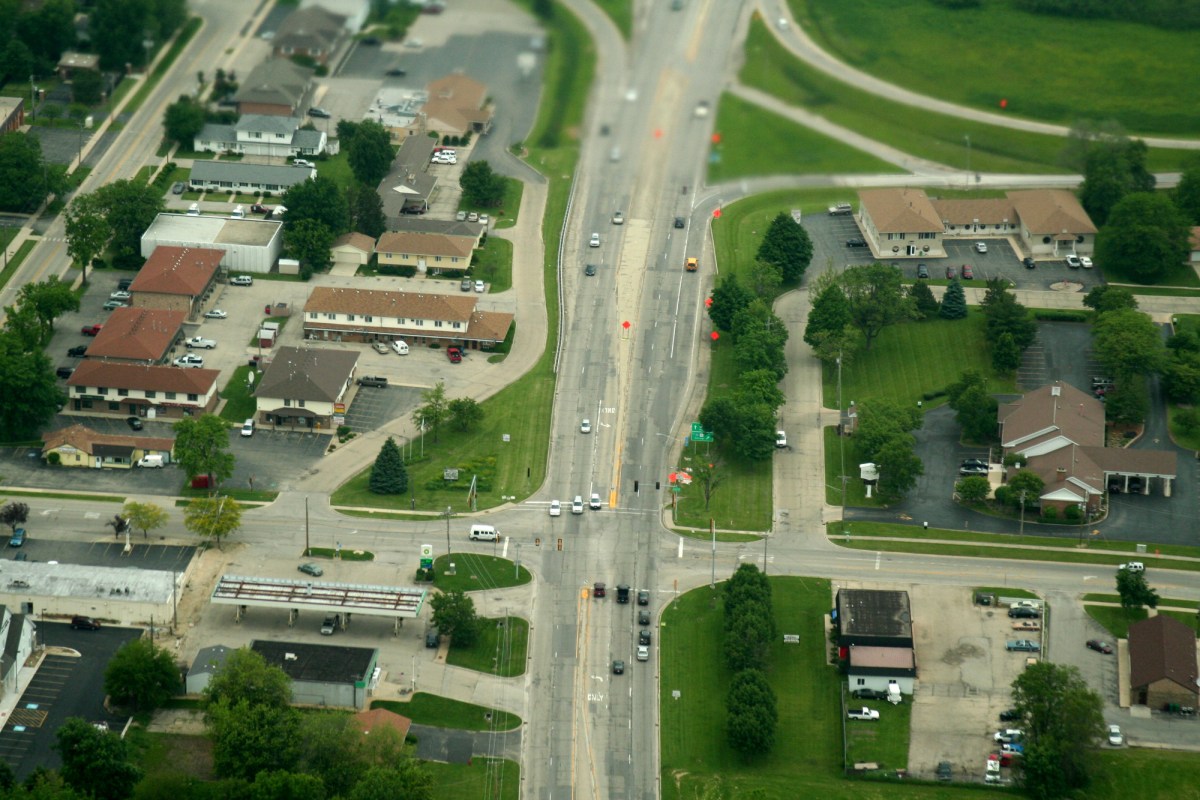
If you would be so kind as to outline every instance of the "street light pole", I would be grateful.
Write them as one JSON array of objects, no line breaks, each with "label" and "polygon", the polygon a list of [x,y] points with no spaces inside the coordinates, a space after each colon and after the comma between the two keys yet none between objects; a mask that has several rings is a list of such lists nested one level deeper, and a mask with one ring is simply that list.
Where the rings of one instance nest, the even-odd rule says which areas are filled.
[{"label": "street light pole", "polygon": [[450,520],[452,512],[452,508],[447,505],[445,512],[446,527],[447,547],[447,557],[449,561],[451,555],[450,534]]},{"label": "street light pole", "polygon": [[964,135],[967,149],[966,170],[966,187],[969,191],[970,186],[971,168],[970,164],[971,154],[971,144],[969,135]]}]

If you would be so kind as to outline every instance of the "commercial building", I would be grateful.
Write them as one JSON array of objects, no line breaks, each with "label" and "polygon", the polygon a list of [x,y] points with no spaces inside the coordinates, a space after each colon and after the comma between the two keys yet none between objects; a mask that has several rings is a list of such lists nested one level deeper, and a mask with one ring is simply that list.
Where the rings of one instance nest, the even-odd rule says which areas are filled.
[{"label": "commercial building", "polygon": [[215,369],[126,364],[84,358],[67,381],[69,402],[72,413],[102,416],[135,416],[151,419],[175,419],[215,412],[219,401],[217,380],[220,372]]},{"label": "commercial building", "polygon": [[43,434],[42,458],[49,463],[64,467],[131,469],[138,460],[149,455],[162,456],[164,463],[170,463],[173,452],[174,440],[169,438],[147,437],[124,434],[102,434],[81,424],[76,425]]},{"label": "commercial building", "polygon": [[155,248],[133,280],[129,288],[133,307],[180,311],[191,317],[201,310],[204,300],[213,291],[220,273],[220,264],[226,253],[216,248],[162,246]]},{"label": "commercial building", "polygon": [[225,252],[220,265],[227,272],[244,272],[262,274],[270,272],[283,249],[282,224],[279,220],[257,219],[234,219],[212,216],[196,216],[173,213],[158,214],[141,238],[141,255],[148,258],[158,246],[219,249]]},{"label": "commercial building", "polygon": [[357,352],[317,347],[279,347],[268,364],[253,393],[256,401],[256,418],[259,422],[289,428],[316,430],[333,433],[343,417],[359,356]]}]

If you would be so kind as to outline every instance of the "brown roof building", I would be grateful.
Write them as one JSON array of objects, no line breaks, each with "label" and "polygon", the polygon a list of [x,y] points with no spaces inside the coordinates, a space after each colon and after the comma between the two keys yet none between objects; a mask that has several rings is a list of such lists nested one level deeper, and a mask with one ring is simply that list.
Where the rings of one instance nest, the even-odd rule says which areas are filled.
[{"label": "brown roof building", "polygon": [[339,418],[344,414],[359,356],[357,352],[316,347],[285,347],[277,349],[254,391],[257,407],[256,418],[261,422],[287,427],[334,432],[335,416]]},{"label": "brown roof building", "polygon": [[462,273],[470,268],[472,255],[479,242],[478,236],[451,235],[440,233],[405,231],[384,233],[378,240],[375,251],[380,266],[395,266],[414,267],[422,274],[430,272],[437,273],[451,271]]},{"label": "brown roof building", "polygon": [[1105,447],[1105,417],[1103,404],[1094,397],[1068,384],[1054,383],[1029,392],[1016,401],[999,405],[997,413],[1003,453],[1021,455],[1026,460],[1022,467],[1037,473],[1044,483],[1043,494],[1036,500],[1044,508],[1053,507],[1058,511],[1086,506],[1089,516],[1098,513],[1105,491],[1129,491],[1133,488],[1148,493],[1153,479],[1159,479],[1165,496],[1170,496],[1172,483],[1176,475],[1176,453],[1172,451]]},{"label": "brown roof building", "polygon": [[211,369],[183,369],[172,366],[155,366],[95,360],[86,357],[78,366],[67,381],[69,402],[72,412],[84,414],[134,416],[149,418],[178,418],[213,412],[219,402],[217,381],[220,371]]},{"label": "brown roof building", "polygon": [[859,222],[874,253],[881,257],[905,256],[940,257],[945,255],[942,239],[944,226],[939,215],[923,190],[901,188],[864,190],[859,192],[860,206]]},{"label": "brown roof building", "polygon": [[67,467],[106,468],[129,469],[138,460],[145,455],[155,454],[164,456],[164,461],[169,461],[173,451],[174,440],[167,438],[143,437],[123,434],[113,435],[99,433],[81,424],[77,424],[63,429],[47,432],[42,435],[43,442],[42,455],[44,459],[50,458],[50,453],[57,453],[58,464]]},{"label": "brown roof building", "polygon": [[378,708],[356,713],[353,717],[354,723],[363,733],[368,735],[375,731],[383,728],[390,729],[396,732],[399,741],[403,741],[408,734],[412,721],[408,718],[386,709]]},{"label": "brown roof building", "polygon": [[1197,703],[1198,687],[1196,635],[1189,626],[1171,616],[1159,614],[1130,625],[1128,633],[1131,702],[1157,709],[1172,703],[1194,707]]},{"label": "brown roof building", "polygon": [[292,11],[281,23],[272,40],[273,52],[278,57],[290,57],[294,55],[308,56],[318,64],[325,65],[344,34],[346,17],[335,14],[317,5],[313,5]]},{"label": "brown roof building", "polygon": [[186,312],[178,311],[125,307],[114,310],[87,351],[88,358],[146,364],[159,364],[167,361],[176,342],[180,338],[182,326],[187,316]]},{"label": "brown roof building", "polygon": [[358,232],[348,232],[335,239],[331,248],[334,265],[343,265],[363,266],[369,262],[375,251],[375,240],[371,237]]},{"label": "brown roof building", "polygon": [[244,78],[234,99],[237,104],[239,115],[256,114],[295,117],[304,115],[306,102],[312,90],[313,70],[296,64],[290,60],[277,58],[268,60],[258,65]]},{"label": "brown roof building", "polygon": [[367,342],[403,339],[409,342],[432,342],[488,349],[505,339],[514,318],[509,313],[477,310],[475,296],[461,294],[423,293],[327,287],[317,287],[312,290],[304,310],[304,332],[306,337]]},{"label": "brown roof building", "polygon": [[222,258],[226,255],[224,250],[194,247],[157,246],[130,285],[133,307],[180,311],[190,315],[199,312],[204,299],[215,283]]},{"label": "brown roof building", "polygon": [[490,128],[493,112],[487,105],[487,90],[485,85],[462,74],[453,74],[431,81],[427,86],[429,98],[422,109],[426,127],[443,135],[461,136],[469,132],[480,134],[485,133]]}]

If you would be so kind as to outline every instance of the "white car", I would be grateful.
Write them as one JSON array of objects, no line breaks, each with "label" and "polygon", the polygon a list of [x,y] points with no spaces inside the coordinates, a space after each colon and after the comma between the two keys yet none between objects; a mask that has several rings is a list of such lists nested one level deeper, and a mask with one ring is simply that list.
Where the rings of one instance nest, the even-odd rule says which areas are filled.
[{"label": "white car", "polygon": [[252,276],[246,275],[239,275],[234,277],[230,280],[230,284],[236,286],[249,286],[253,285],[253,280]]},{"label": "white car", "polygon": [[584,418],[581,423],[580,429],[581,433],[588,434],[592,431],[590,420]]},{"label": "white car", "polygon": [[597,493],[591,493],[589,501],[589,508],[593,510],[597,510],[601,509],[602,505],[600,495]]},{"label": "white car", "polygon": [[638,92],[636,88],[629,88],[625,94],[625,98],[627,102],[635,102],[638,97]]},{"label": "white car", "polygon": [[486,293],[486,283],[482,280],[475,280],[474,285],[474,291],[477,293]]},{"label": "white car", "polygon": [[709,113],[709,106],[708,101],[701,100],[697,105],[694,112],[695,116],[699,118],[707,117]]},{"label": "white car", "polygon": [[1082,263],[1079,257],[1075,255],[1068,255],[1065,260],[1068,267],[1073,269],[1077,269],[1081,267]]},{"label": "white car", "polygon": [[490,219],[488,214],[484,213],[479,215],[478,222],[486,226],[488,225]]},{"label": "white car", "polygon": [[1145,572],[1145,567],[1143,562],[1134,561],[1125,564],[1121,564],[1118,568],[1118,570],[1127,570],[1130,572]]},{"label": "white car", "polygon": [[1124,744],[1124,737],[1119,726],[1117,725],[1110,725],[1106,728],[1108,732],[1107,736],[1109,744],[1113,746],[1118,747]]},{"label": "white car", "polygon": [[1004,729],[996,732],[993,738],[996,743],[1010,743],[1019,741],[1023,736],[1023,731],[1019,729]]},{"label": "white car", "polygon": [[1081,256],[1079,259],[1082,268],[1087,269],[1093,269],[1093,263],[1090,257],[1085,256]]},{"label": "white car", "polygon": [[637,657],[636,655],[638,661],[649,661],[649,647],[645,645],[639,645],[637,648]]},{"label": "white car", "polygon": [[227,312],[220,309],[214,309],[204,313],[203,317],[210,319],[224,319],[228,317]]},{"label": "white car", "polygon": [[552,517],[556,517],[561,515],[561,504],[559,500],[551,500],[549,508],[549,515]]},{"label": "white car", "polygon": [[616,211],[612,218],[612,225],[623,225],[624,221],[623,215],[621,211]]},{"label": "white car", "polygon": [[779,429],[776,433],[775,447],[779,448],[783,448],[787,447],[787,443],[786,432]]},{"label": "white car", "polygon": [[596,248],[600,247],[600,235],[597,233],[593,233],[590,238],[589,245],[591,247]]},{"label": "white car", "polygon": [[986,242],[975,242],[975,248],[978,253],[988,253],[988,247]]},{"label": "white car", "polygon": [[571,511],[572,515],[580,515],[584,513],[584,505],[582,496],[575,496],[572,502]]},{"label": "white car", "polygon": [[185,342],[185,347],[189,349],[213,349],[217,346],[217,342],[212,339],[197,336],[190,339]]},{"label": "white car", "polygon": [[173,362],[175,366],[179,367],[202,368],[204,364],[204,360],[201,356],[189,353],[178,358]]},{"label": "white car", "polygon": [[253,418],[245,420],[240,432],[241,437],[252,437],[255,431],[255,422]]},{"label": "white car", "polygon": [[110,300],[127,300],[131,299],[131,293],[127,291],[121,290],[117,290],[110,293]]}]

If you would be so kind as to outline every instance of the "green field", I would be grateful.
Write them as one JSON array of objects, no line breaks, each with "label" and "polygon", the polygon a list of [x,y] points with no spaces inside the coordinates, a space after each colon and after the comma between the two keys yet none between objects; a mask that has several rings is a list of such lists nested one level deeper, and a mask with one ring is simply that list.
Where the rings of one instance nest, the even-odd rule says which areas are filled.
[{"label": "green field", "polygon": [[498,730],[502,731],[513,730],[521,726],[521,720],[517,715],[424,692],[417,692],[406,702],[376,700],[371,703],[371,708],[384,708],[411,719],[414,724],[474,731]]},{"label": "green field", "polygon": [[1085,612],[1101,625],[1115,638],[1127,638],[1129,625],[1133,623],[1147,618],[1148,614],[1145,608],[1125,609],[1120,607],[1085,605]]},{"label": "green field", "polygon": [[511,677],[523,674],[526,667],[529,623],[518,617],[509,616],[505,618],[481,618],[480,636],[470,648],[457,647],[452,640],[447,658],[447,664],[503,677]]},{"label": "green field", "polygon": [[[513,560],[467,552],[454,552],[449,559],[444,555],[434,559],[434,570],[437,577],[435,583],[438,589],[446,592],[458,590],[465,591],[506,588],[530,583],[532,576],[524,566],[517,568]],[[449,560],[456,564],[456,575],[444,574]]]},{"label": "green field", "polygon": [[[832,505],[862,507],[880,507],[884,505],[876,494],[867,499],[864,483],[859,479],[857,465],[869,460],[868,456],[860,451],[857,440],[852,437],[838,437],[835,424],[823,428],[826,486],[826,502]],[[844,504],[842,497],[842,475],[846,476],[845,487],[846,495]],[[837,415],[831,415],[835,422]],[[846,467],[843,473],[843,461]]]},{"label": "green field", "polygon": [[[1007,0],[989,0],[978,8],[952,11],[928,0],[896,0],[883,5],[875,0],[787,0],[796,19],[820,45],[840,59],[874,75],[924,94],[987,110],[998,111],[1000,99],[1007,99],[1007,113],[1069,125],[1081,117],[1118,120],[1132,133],[1161,133],[1194,138],[1200,128],[1200,85],[1193,78],[1200,73],[1200,48],[1196,48],[1197,31],[1169,31],[1137,24],[1036,15],[1014,10]],[[1165,62],[1148,54],[1170,55]]]},{"label": "green field", "polygon": [[715,129],[720,132],[721,142],[711,147],[712,155],[708,170],[708,184],[714,184],[746,177],[781,174],[902,173],[901,168],[808,128],[726,92],[720,99]]},{"label": "green field", "polygon": [[[746,61],[739,75],[741,82],[873,139],[883,142],[905,153],[955,168],[976,171],[1012,173],[1062,173],[1062,155],[1067,139],[1047,134],[1029,133],[946,115],[899,103],[854,87],[802,63],[781,46],[760,20],[752,21],[745,47]],[[1178,169],[1185,157],[1193,151],[1151,149],[1147,161],[1152,170]]]},{"label": "green field", "polygon": [[423,763],[434,779],[431,796],[435,800],[461,800],[465,798],[488,798],[492,800],[519,800],[521,787],[520,766],[514,761],[484,758],[475,758],[468,764],[456,764],[428,761]]}]

